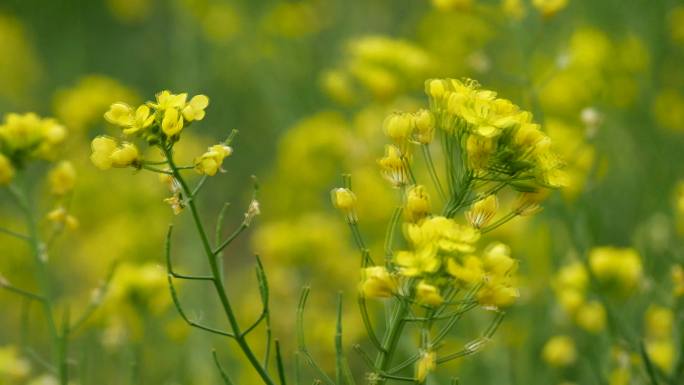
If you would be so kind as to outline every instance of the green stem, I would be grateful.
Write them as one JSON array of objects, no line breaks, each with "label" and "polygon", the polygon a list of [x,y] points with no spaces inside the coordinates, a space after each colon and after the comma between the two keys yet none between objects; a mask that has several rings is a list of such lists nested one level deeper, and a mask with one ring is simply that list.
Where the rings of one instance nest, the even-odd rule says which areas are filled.
[{"label": "green stem", "polygon": [[[261,364],[249,345],[241,331],[236,317],[229,299],[225,291],[223,280],[216,254],[212,248],[209,239],[202,223],[196,206],[194,200],[190,199],[187,202],[189,207],[197,230],[201,239],[202,245],[210,266],[211,274],[214,278],[212,282],[226,316],[235,336],[235,340],[245,356],[266,385],[275,385],[266,369]],[[185,195],[189,197],[192,196],[192,192],[189,188],[186,182],[182,177],[173,159],[172,149],[162,147],[172,173],[181,186]]]},{"label": "green stem", "polygon": [[[50,334],[54,345],[53,350],[53,358],[60,380],[60,385],[68,385],[68,368],[66,364],[66,332],[63,339],[59,333],[53,314],[53,302],[50,282],[47,268],[47,264],[45,250],[40,238],[36,222],[27,197],[27,189],[18,189],[16,186],[12,185],[9,190],[24,215],[28,231],[28,240],[36,267],[35,272],[35,278],[40,288],[42,301],[40,301],[43,306],[48,328]],[[69,328],[66,325],[65,331]]]},{"label": "green stem", "polygon": [[[405,325],[405,321],[404,319],[409,309],[409,304],[401,299],[399,304],[383,342],[383,349],[379,352],[374,366],[378,369],[380,373],[386,373],[391,365],[392,359],[395,352],[403,330]],[[386,381],[386,377],[384,377],[378,381],[378,385],[383,385]]]}]

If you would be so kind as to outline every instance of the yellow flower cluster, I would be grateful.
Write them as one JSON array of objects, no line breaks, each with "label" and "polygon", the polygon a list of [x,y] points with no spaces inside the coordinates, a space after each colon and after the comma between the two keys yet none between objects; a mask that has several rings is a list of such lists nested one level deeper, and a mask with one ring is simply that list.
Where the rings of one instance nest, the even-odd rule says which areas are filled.
[{"label": "yellow flower cluster", "polygon": [[439,306],[444,302],[443,293],[446,288],[453,286],[471,288],[476,285],[480,285],[477,294],[478,301],[484,306],[497,307],[505,307],[511,305],[519,297],[513,275],[518,265],[510,256],[510,250],[506,245],[499,243],[492,243],[478,256],[475,245],[480,237],[479,231],[473,227],[460,224],[453,220],[440,216],[432,216],[424,219],[417,223],[408,223],[405,228],[405,236],[412,249],[399,251],[394,256],[394,262],[398,269],[396,273],[390,273],[385,267],[373,266],[364,269],[361,286],[363,294],[367,297],[383,298],[396,294],[399,282],[403,279],[416,278],[420,279],[416,287],[416,298],[419,303],[428,306]]},{"label": "yellow flower cluster", "polygon": [[551,149],[551,140],[533,120],[532,114],[519,108],[509,100],[497,97],[496,92],[480,89],[478,82],[470,80],[461,81],[454,79],[431,79],[426,82],[425,89],[430,99],[430,108],[435,115],[437,128],[462,140],[465,144],[466,161],[478,175],[485,175],[497,178],[514,178],[520,180],[520,184],[550,187],[560,187],[567,185],[567,178],[562,169],[563,163],[557,154]]},{"label": "yellow flower cluster", "polygon": [[374,99],[387,100],[394,97],[404,90],[406,86],[417,85],[434,66],[433,58],[421,48],[407,41],[372,35],[358,38],[347,43],[345,64],[339,68],[326,71],[322,78],[322,86],[329,96],[339,103],[350,104],[354,102],[361,96],[368,94]]},{"label": "yellow flower cluster", "polygon": [[28,160],[36,159],[53,160],[61,143],[66,139],[67,133],[65,127],[52,118],[42,118],[33,113],[19,114],[11,113],[6,115],[3,122],[0,126],[0,185],[9,184],[13,179],[17,168],[22,168]]},{"label": "yellow flower cluster", "polygon": [[599,283],[621,295],[626,295],[632,292],[641,282],[643,271],[641,262],[641,258],[637,251],[631,248],[601,247],[596,247],[590,251],[589,258],[589,265],[593,274],[599,282]]},{"label": "yellow flower cluster", "polygon": [[4,120],[0,127],[0,152],[6,160],[0,162],[0,166],[4,165],[4,171],[0,171],[0,175],[5,175],[5,179],[12,174],[10,167],[22,167],[26,161],[36,158],[50,160],[54,159],[60,144],[66,139],[67,133],[66,128],[51,118],[42,118],[33,113],[19,114],[11,113],[6,115]]},{"label": "yellow flower cluster", "polygon": [[572,316],[577,325],[586,330],[593,333],[601,332],[605,328],[606,322],[606,313],[605,309],[601,303],[597,301],[587,299],[587,294],[589,282],[589,275],[583,264],[579,262],[572,262],[559,270],[554,280],[554,289],[559,302],[567,314]]},{"label": "yellow flower cluster", "polygon": [[53,103],[56,117],[62,121],[68,122],[71,132],[82,132],[96,123],[100,122],[102,112],[107,109],[113,100],[120,100],[133,101],[138,100],[137,94],[131,89],[125,86],[114,79],[100,75],[86,75],[78,80],[76,84],[68,88],[58,90],[54,96]]},{"label": "yellow flower cluster", "polygon": [[155,102],[148,102],[135,108],[125,103],[119,102],[112,104],[104,116],[107,121],[121,128],[124,135],[140,137],[152,144],[169,141],[177,141],[182,130],[194,121],[202,120],[205,115],[205,109],[209,103],[209,99],[204,95],[197,95],[188,101],[188,93],[174,94],[167,90],[157,93]]}]

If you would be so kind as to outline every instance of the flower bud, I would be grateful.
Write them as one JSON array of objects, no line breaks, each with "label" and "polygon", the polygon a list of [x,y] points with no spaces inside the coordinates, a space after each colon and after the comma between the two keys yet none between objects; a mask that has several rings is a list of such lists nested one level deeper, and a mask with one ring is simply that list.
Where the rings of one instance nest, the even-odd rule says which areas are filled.
[{"label": "flower bud", "polygon": [[408,172],[404,157],[398,147],[393,145],[387,145],[385,148],[386,152],[385,156],[377,161],[380,166],[382,175],[395,187],[398,188],[407,184],[408,182]]},{"label": "flower bud", "polygon": [[348,222],[353,224],[357,222],[356,209],[356,196],[350,189],[346,188],[336,188],[331,191],[331,199],[333,206],[342,212],[345,216]]},{"label": "flower bud", "polygon": [[436,99],[436,100],[442,98],[448,90],[448,86],[446,81],[442,79],[428,79],[425,83],[425,91],[427,95],[431,98]]},{"label": "flower bud", "polygon": [[383,129],[386,136],[398,142],[402,142],[408,139],[411,133],[413,126],[413,118],[411,114],[405,113],[393,113],[386,118],[383,124]]},{"label": "flower bud", "polygon": [[414,114],[414,119],[415,127],[413,137],[415,141],[421,144],[428,144],[432,142],[434,137],[435,125],[435,119],[433,115],[430,111],[425,109],[421,109]]},{"label": "flower bud", "polygon": [[424,186],[420,185],[415,185],[408,190],[406,197],[405,209],[406,215],[411,222],[417,222],[427,216],[431,210],[430,198],[426,191]]}]

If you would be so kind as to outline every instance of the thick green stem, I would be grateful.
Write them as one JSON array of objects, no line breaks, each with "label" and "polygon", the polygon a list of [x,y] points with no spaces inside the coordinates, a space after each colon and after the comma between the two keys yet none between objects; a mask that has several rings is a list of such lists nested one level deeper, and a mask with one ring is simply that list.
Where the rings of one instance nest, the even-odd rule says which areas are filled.
[{"label": "thick green stem", "polygon": [[[381,375],[387,372],[390,366],[399,341],[400,341],[405,324],[405,320],[404,319],[408,312],[410,305],[401,299],[389,328],[384,338],[382,346],[384,349],[379,352],[374,366],[380,371]],[[386,383],[386,378],[383,377],[378,383],[378,385]]]},{"label": "thick green stem", "polygon": [[[275,385],[266,369],[261,364],[246,340],[241,330],[229,299],[225,291],[221,270],[218,261],[217,254],[213,251],[208,237],[200,218],[194,199],[188,199],[187,203],[189,207],[205,253],[209,263],[212,277],[214,278],[212,282],[226,316],[235,336],[235,340],[245,356],[261,378],[264,383],[268,385]],[[180,184],[184,194],[188,197],[192,197],[192,191],[180,174],[179,169],[174,163],[172,151],[168,148],[162,147],[172,173],[175,178]]]}]

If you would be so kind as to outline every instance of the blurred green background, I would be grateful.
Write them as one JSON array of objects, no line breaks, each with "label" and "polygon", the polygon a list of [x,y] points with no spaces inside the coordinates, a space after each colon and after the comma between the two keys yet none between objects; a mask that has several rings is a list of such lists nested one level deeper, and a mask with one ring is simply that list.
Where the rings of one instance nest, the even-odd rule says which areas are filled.
[{"label": "blurred green background", "polygon": [[[64,305],[83,305],[115,259],[121,263],[114,287],[92,324],[72,348],[77,384],[219,384],[209,351],[215,346],[240,384],[257,383],[254,375],[225,341],[188,330],[171,308],[163,269],[162,238],[173,213],[161,202],[166,193],[154,176],[122,170],[97,172],[88,160],[90,138],[113,131],[101,117],[113,101],[143,102],[162,89],[210,96],[206,119],[186,131],[179,155],[192,158],[236,128],[235,154],[224,163],[227,174],[209,181],[200,206],[212,221],[224,201],[232,202],[227,227],[237,227],[251,194],[250,174],[260,177],[262,215],[228,253],[225,264],[231,288],[254,287],[252,254],[262,255],[273,286],[275,330],[288,352],[294,351],[292,328],[298,291],[304,283],[313,285],[309,342],[323,362],[333,363],[334,293],[344,289],[346,343],[364,340],[354,302],[359,262],[343,222],[330,207],[329,192],[346,172],[351,172],[359,199],[361,227],[377,250],[393,208],[391,189],[383,183],[375,166],[383,148],[382,119],[396,109],[414,109],[424,104],[423,81],[433,77],[469,77],[534,112],[566,159],[573,184],[550,198],[543,214],[531,221],[518,221],[489,237],[509,242],[522,265],[522,298],[486,350],[447,367],[444,375],[459,375],[462,384],[641,384],[644,370],[635,364],[627,382],[615,382],[615,347],[621,339],[605,331],[595,334],[580,330],[558,305],[552,289],[556,270],[596,246],[634,247],[641,253],[645,280],[630,298],[611,300],[629,329],[641,334],[645,309],[652,304],[675,308],[671,293],[670,266],[681,261],[681,203],[678,207],[676,187],[682,176],[684,129],[684,4],[674,0],[593,1],[377,0],[229,1],[215,0],[1,0],[0,5],[0,114],[31,111],[59,119],[71,132],[62,156],[73,161],[80,176],[71,208],[82,225],[59,241],[50,261]],[[38,309],[26,308],[18,298],[0,292],[0,384],[49,384],[37,355],[48,356],[49,348]],[[22,244],[3,237],[0,243],[0,272],[13,282],[32,287],[31,262]],[[571,334],[579,351],[576,363],[559,369],[547,366],[540,353],[545,342],[556,334]],[[186,270],[201,269],[203,263],[187,218],[181,218],[176,248],[179,265]],[[199,285],[182,285],[183,297],[198,318],[213,320],[215,305]],[[257,289],[233,292],[247,320],[258,315]],[[5,195],[0,195],[0,224],[18,227],[18,214]],[[478,317],[465,323],[453,340],[463,342],[472,339]],[[363,364],[349,351],[355,371],[363,380]],[[47,212],[51,203],[42,198],[40,208]]]}]

